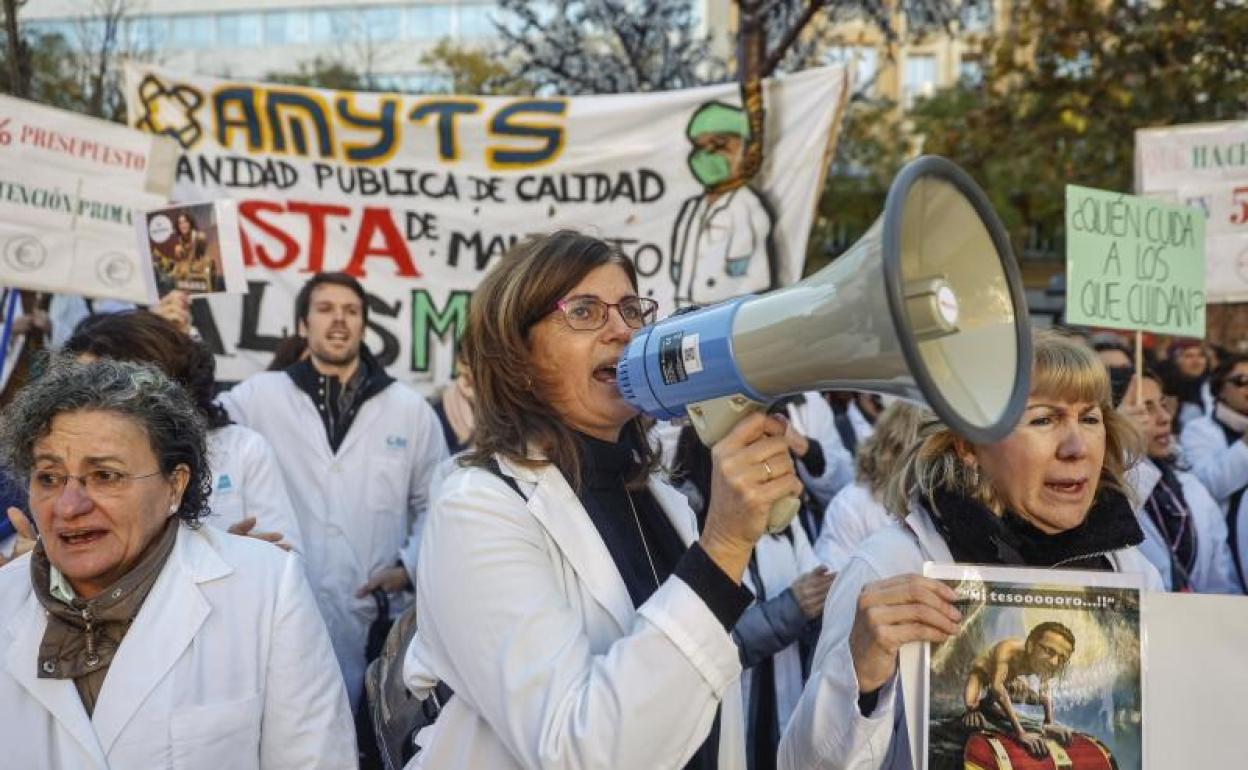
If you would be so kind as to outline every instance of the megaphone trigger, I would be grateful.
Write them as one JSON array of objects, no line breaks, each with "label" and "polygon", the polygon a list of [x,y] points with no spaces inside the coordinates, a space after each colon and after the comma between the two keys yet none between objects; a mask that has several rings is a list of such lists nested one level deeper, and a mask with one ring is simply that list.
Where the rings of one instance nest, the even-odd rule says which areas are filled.
[{"label": "megaphone trigger", "polygon": [[[738,393],[689,404],[687,408],[690,421],[702,443],[709,447],[713,446],[725,437],[742,419],[751,414],[768,412],[768,405]],[[772,504],[768,521],[768,533],[776,534],[784,530],[800,510],[800,500],[795,497],[785,497]],[[768,481],[773,473],[768,467]]]},{"label": "megaphone trigger", "polygon": [[689,404],[687,410],[691,424],[704,444],[709,447],[717,443],[729,433],[736,424],[750,414],[767,411],[767,405],[739,394],[732,394],[727,396]]}]

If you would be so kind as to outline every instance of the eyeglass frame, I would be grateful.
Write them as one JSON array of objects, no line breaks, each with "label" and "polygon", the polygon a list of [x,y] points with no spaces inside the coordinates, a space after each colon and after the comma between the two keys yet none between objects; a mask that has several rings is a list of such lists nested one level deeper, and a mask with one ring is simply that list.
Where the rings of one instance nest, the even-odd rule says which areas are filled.
[{"label": "eyeglass frame", "polygon": [[1228,377],[1224,381],[1224,383],[1232,385],[1238,388],[1248,387],[1248,374],[1236,374]]},{"label": "eyeglass frame", "polygon": [[[93,492],[87,480],[92,474],[105,473],[117,474],[121,477],[113,490],[105,490],[105,495],[122,491],[130,486],[133,481],[166,475],[164,471],[160,470],[146,474],[133,474],[123,471],[99,468],[84,474],[67,474],[36,470],[32,471],[29,485],[31,489],[30,496],[45,499],[54,493],[59,494],[64,492],[70,479],[76,480],[86,495],[94,499],[93,495],[100,494],[99,490]],[[36,483],[36,478],[39,474],[53,477],[59,480],[59,484],[49,488],[40,487],[37,493],[33,491]]]},{"label": "eyeglass frame", "polygon": [[[611,309],[615,309],[616,313],[630,329],[641,329],[657,320],[658,302],[652,299],[635,295],[623,298],[619,303],[609,303],[596,296],[590,295],[581,295],[557,301],[548,313],[560,312],[570,328],[579,331],[598,331],[607,325]],[[606,307],[603,317],[602,323],[592,327],[577,327],[567,315],[566,306],[571,303],[580,301],[590,301]],[[643,309],[641,326],[633,326],[624,315],[621,306],[627,302],[638,302]]]}]

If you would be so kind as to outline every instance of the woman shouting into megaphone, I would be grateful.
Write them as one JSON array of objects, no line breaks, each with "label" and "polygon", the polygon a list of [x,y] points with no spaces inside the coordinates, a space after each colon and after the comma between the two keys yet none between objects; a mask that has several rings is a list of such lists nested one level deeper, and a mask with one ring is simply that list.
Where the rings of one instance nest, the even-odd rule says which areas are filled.
[{"label": "woman shouting into megaphone", "polygon": [[439,679],[455,691],[434,725],[419,736],[422,749],[411,766],[435,768],[745,768],[738,651],[729,632],[754,597],[740,583],[755,542],[762,536],[773,501],[800,493],[780,419],[755,414],[715,447],[710,511],[701,534],[683,496],[654,474],[655,450],[646,440],[645,424],[616,390],[616,364],[634,332],[655,319],[656,303],[638,296],[635,268],[623,255],[598,239],[564,231],[518,244],[476,290],[462,347],[475,383],[474,450],[446,480],[424,531],[417,578],[417,633],[404,670],[410,687],[423,695]]}]

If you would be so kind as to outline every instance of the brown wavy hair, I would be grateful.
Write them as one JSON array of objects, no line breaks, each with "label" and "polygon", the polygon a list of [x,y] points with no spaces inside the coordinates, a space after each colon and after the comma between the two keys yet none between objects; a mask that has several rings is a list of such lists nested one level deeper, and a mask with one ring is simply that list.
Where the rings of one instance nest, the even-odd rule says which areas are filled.
[{"label": "brown wavy hair", "polygon": [[[600,239],[567,229],[517,242],[473,293],[466,329],[460,343],[462,354],[474,379],[474,448],[460,460],[466,466],[487,466],[497,454],[522,467],[537,468],[552,463],[579,493],[581,486],[580,443],[569,426],[543,397],[549,385],[542,382],[532,362],[530,333],[533,326],[548,315],[556,303],[599,266],[619,265],[636,291],[638,283],[635,267],[625,255]],[[631,488],[643,485],[657,464],[657,455],[647,439],[648,421],[637,415],[624,427],[620,438],[630,440],[641,461],[626,481]]]}]

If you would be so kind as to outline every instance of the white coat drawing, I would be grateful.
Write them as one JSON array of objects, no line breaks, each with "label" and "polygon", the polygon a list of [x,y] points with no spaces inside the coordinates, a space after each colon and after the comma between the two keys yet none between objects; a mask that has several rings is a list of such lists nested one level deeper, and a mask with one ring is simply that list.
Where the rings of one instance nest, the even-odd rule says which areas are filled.
[{"label": "white coat drawing", "polygon": [[673,235],[673,273],[676,278],[676,301],[678,306],[711,304],[745,294],[764,291],[774,287],[776,280],[770,245],[773,218],[764,199],[747,185],[713,198],[706,194],[687,199],[678,216]]}]

